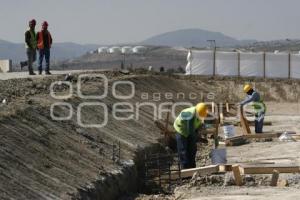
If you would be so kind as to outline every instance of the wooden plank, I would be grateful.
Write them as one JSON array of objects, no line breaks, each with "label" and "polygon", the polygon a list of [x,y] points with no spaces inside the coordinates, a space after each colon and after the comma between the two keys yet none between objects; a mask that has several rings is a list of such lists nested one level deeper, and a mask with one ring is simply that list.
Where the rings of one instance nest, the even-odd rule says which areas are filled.
[{"label": "wooden plank", "polygon": [[[230,120],[224,120],[224,123],[236,126],[240,126],[241,125],[240,121]],[[265,126],[271,126],[272,124],[272,122],[270,121],[264,121],[263,124]],[[251,126],[255,126],[255,121],[251,120],[250,122],[248,119],[248,125]]]},{"label": "wooden plank", "polygon": [[243,131],[247,134],[251,134],[251,131],[249,127],[247,119],[245,118],[243,114],[244,114],[243,112],[243,108],[244,107],[240,106],[240,118],[241,124]]},{"label": "wooden plank", "polygon": [[217,165],[211,165],[209,166],[202,167],[187,169],[181,170],[181,177],[192,177],[195,172],[196,174],[196,172],[201,176],[208,175],[210,174],[219,172],[219,166]]},{"label": "wooden plank", "polygon": [[261,133],[259,134],[252,134],[244,135],[244,138],[250,139],[254,139],[267,138],[277,138],[281,135],[280,134],[274,133]]},{"label": "wooden plank", "polygon": [[277,186],[277,184],[279,176],[279,172],[277,170],[273,170],[272,178],[271,181],[270,186]]},{"label": "wooden plank", "polygon": [[245,174],[273,174],[273,171],[276,170],[280,173],[300,173],[300,167],[298,166],[272,166],[268,165],[266,166],[244,166],[242,167],[244,175]]},{"label": "wooden plank", "polygon": [[229,104],[230,103],[226,102],[226,112],[229,113]]},{"label": "wooden plank", "polygon": [[239,186],[241,186],[243,183],[240,171],[240,169],[239,165],[233,165],[232,168],[233,173],[236,185]]},{"label": "wooden plank", "polygon": [[270,164],[274,165],[276,163],[274,162],[269,162],[253,161],[250,161],[246,162],[240,162],[229,164],[227,164],[219,165],[219,172],[225,173],[223,172],[228,172],[232,171],[232,166],[235,165],[247,165],[245,164],[254,165],[252,164],[259,165],[269,165],[267,164],[272,165]]},{"label": "wooden plank", "polygon": [[232,171],[232,165],[228,164],[224,165],[219,165],[219,172],[225,172]]},{"label": "wooden plank", "polygon": [[249,134],[245,135],[237,136],[230,138],[229,138],[225,140],[225,144],[228,146],[232,146],[236,141],[237,145],[240,143],[243,144],[247,143],[243,140],[253,139],[257,139],[272,138],[277,138],[281,135],[277,133],[262,133],[260,134]]},{"label": "wooden plank", "polygon": [[223,112],[220,112],[220,124],[224,124],[224,116]]},{"label": "wooden plank", "polygon": [[[181,178],[185,178],[192,177],[196,172],[201,176],[209,175],[214,173],[218,173],[219,171],[219,165],[209,165],[209,166],[194,168],[189,169],[185,169],[181,170]],[[178,172],[172,172],[171,175],[171,179],[173,180],[179,178],[179,176]]]}]

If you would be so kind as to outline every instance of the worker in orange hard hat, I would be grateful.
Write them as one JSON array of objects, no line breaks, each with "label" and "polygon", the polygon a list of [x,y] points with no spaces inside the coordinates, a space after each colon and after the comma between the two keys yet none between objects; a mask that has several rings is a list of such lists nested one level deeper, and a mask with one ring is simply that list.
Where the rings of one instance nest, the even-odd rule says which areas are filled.
[{"label": "worker in orange hard hat", "polygon": [[37,33],[37,46],[39,54],[39,59],[38,66],[39,74],[42,74],[43,69],[42,66],[43,60],[45,56],[46,63],[45,74],[50,75],[50,50],[52,43],[52,37],[49,31],[48,30],[48,22],[46,21],[45,20],[42,24],[42,30]]},{"label": "worker in orange hard hat", "polygon": [[207,106],[203,103],[198,103],[197,105],[183,110],[181,112],[176,119],[174,123],[174,127],[176,131],[177,150],[179,155],[182,168],[195,168],[196,166],[195,158],[197,150],[197,144],[196,146],[197,138],[197,130],[201,127],[203,119],[207,117]]},{"label": "worker in orange hard hat", "polygon": [[36,20],[34,19],[33,19],[29,21],[29,28],[25,33],[25,44],[27,57],[27,61],[20,62],[21,69],[22,71],[23,67],[28,66],[29,75],[35,75],[34,71],[33,70],[33,64],[36,60],[36,51],[37,45],[35,28],[36,24]]},{"label": "worker in orange hard hat", "polygon": [[263,123],[266,110],[266,106],[261,97],[259,93],[255,90],[253,88],[250,84],[246,84],[244,87],[244,91],[247,95],[246,99],[244,101],[240,102],[240,105],[243,106],[251,102],[253,102],[252,106],[253,106],[255,113],[255,133],[262,133],[263,131]]}]

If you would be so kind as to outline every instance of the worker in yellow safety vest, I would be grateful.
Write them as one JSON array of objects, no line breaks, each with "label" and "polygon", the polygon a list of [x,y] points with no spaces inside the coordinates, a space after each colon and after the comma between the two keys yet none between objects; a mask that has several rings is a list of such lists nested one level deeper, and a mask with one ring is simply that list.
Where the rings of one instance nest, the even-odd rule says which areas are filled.
[{"label": "worker in yellow safety vest", "polygon": [[27,61],[24,61],[20,62],[21,69],[22,71],[23,67],[28,66],[29,75],[35,75],[33,68],[33,64],[36,60],[36,51],[37,45],[35,28],[36,24],[36,20],[34,19],[33,19],[29,21],[29,28],[25,33],[25,43],[26,49]]},{"label": "worker in yellow safety vest", "polygon": [[244,87],[244,91],[247,95],[246,99],[241,102],[240,103],[241,106],[243,106],[251,102],[253,102],[252,106],[253,106],[255,113],[255,133],[262,133],[263,131],[263,126],[264,118],[266,111],[266,106],[261,97],[259,93],[255,90],[253,88],[250,84],[246,84]]},{"label": "worker in yellow safety vest", "polygon": [[202,124],[202,120],[207,116],[207,106],[203,103],[198,103],[197,105],[186,109],[182,110],[176,119],[174,123],[174,127],[176,131],[177,148],[182,168],[186,169],[189,168],[195,168],[196,164],[195,160],[197,149],[197,132],[199,128],[200,128]]}]

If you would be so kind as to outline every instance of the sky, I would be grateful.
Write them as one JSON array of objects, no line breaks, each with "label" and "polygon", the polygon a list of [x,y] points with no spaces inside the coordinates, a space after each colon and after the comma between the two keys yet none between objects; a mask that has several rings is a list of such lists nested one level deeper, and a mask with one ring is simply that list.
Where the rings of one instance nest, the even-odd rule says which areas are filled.
[{"label": "sky", "polygon": [[276,39],[300,39],[300,0],[0,0],[0,39],[7,40],[13,42],[23,42],[24,34],[30,19],[35,18],[38,22],[37,29],[40,29],[40,25],[42,21],[47,20],[49,24],[49,30],[52,34],[55,42],[74,42],[84,44],[92,43],[95,44],[108,44],[138,42],[158,34],[171,31],[188,28],[196,28],[220,32],[237,39],[275,40]]}]

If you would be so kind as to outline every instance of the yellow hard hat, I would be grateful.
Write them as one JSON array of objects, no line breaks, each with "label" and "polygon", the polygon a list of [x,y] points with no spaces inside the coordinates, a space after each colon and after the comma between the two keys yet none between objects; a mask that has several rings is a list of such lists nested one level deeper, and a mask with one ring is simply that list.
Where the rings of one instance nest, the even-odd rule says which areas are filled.
[{"label": "yellow hard hat", "polygon": [[196,111],[200,117],[201,117],[205,118],[207,115],[207,105],[206,107],[205,103],[198,103],[196,106]]},{"label": "yellow hard hat", "polygon": [[247,93],[252,89],[252,86],[250,84],[246,84],[244,87],[244,92]]}]

